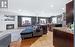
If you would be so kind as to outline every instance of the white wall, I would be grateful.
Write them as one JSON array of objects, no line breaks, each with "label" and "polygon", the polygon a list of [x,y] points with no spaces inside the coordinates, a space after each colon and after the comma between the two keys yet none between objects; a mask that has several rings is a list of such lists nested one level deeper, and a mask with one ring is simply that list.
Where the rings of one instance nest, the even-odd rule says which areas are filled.
[{"label": "white wall", "polygon": [[[18,28],[17,21],[17,15],[10,13],[3,12],[1,13],[0,14],[0,31],[2,31],[6,30],[6,24],[14,24],[14,28],[17,29]],[[10,15],[11,17],[11,15],[15,16],[15,21],[4,21],[4,15]]]},{"label": "white wall", "polygon": [[3,21],[3,16],[4,15],[0,14],[0,31],[3,31],[5,27],[4,26],[4,21],[3,23],[4,19]]}]

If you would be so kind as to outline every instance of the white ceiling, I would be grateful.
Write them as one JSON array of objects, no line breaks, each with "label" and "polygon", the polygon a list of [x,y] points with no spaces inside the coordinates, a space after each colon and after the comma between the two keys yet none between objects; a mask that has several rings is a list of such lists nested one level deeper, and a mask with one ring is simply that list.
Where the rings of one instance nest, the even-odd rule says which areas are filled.
[{"label": "white ceiling", "polygon": [[22,15],[24,15],[28,13],[28,14],[32,15],[45,16],[52,16],[60,14],[64,12],[65,12],[65,7],[67,6],[65,6],[67,2],[72,1],[70,0],[9,0],[8,4],[10,4],[8,6],[10,7],[7,7],[13,11],[14,10],[18,13]]}]

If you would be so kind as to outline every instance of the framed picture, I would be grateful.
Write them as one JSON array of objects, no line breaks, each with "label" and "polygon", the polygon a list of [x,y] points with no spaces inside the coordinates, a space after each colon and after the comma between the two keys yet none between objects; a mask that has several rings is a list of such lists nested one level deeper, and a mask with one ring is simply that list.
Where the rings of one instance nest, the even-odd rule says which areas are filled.
[{"label": "framed picture", "polygon": [[5,15],[4,17],[4,21],[15,21],[15,16]]}]

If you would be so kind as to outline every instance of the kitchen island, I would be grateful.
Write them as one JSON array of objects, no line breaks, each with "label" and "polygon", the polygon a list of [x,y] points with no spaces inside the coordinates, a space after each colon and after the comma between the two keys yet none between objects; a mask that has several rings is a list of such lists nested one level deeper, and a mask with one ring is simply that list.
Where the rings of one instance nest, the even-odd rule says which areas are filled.
[{"label": "kitchen island", "polygon": [[[61,44],[57,47],[63,47],[61,46],[66,47],[73,47],[74,39],[74,33],[66,27],[53,27],[53,40],[54,42],[58,41],[60,41],[56,44],[58,45],[59,42]],[[57,40],[54,39],[57,38]],[[60,39],[61,40],[59,40],[59,39]]]}]

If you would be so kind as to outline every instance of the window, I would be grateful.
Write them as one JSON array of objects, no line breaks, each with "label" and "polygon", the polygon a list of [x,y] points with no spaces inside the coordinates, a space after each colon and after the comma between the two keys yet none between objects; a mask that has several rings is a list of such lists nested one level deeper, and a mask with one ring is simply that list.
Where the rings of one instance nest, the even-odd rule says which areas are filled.
[{"label": "window", "polygon": [[52,20],[52,22],[53,24],[57,24],[57,17],[53,17]]},{"label": "window", "polygon": [[8,6],[8,0],[0,0],[0,8],[7,8]]},{"label": "window", "polygon": [[42,19],[44,18],[40,19],[40,24],[46,24],[46,19]]},{"label": "window", "polygon": [[22,17],[22,26],[29,25],[31,25],[31,18],[29,17]]}]

